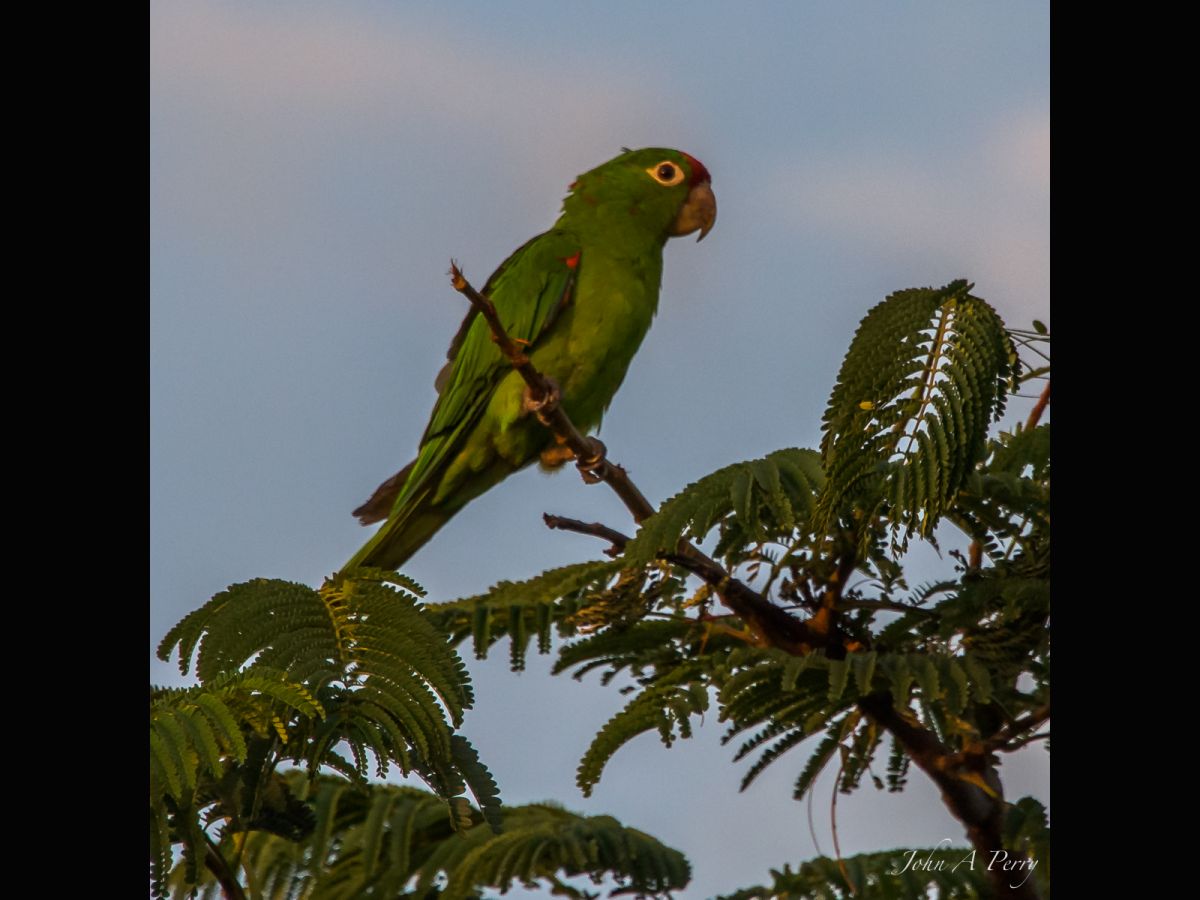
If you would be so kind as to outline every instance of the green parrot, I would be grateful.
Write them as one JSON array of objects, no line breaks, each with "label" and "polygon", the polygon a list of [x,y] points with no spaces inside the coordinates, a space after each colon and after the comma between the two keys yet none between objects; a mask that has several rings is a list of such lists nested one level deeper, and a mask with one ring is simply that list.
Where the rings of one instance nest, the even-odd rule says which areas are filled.
[{"label": "green parrot", "polygon": [[[599,425],[652,321],[658,302],[664,245],[668,238],[700,231],[701,240],[715,224],[716,206],[708,170],[692,156],[672,149],[652,148],[625,152],[577,178],[571,185],[560,217],[552,228],[521,245],[490,277],[481,292],[492,300],[509,336],[525,345],[534,366],[558,385],[563,409],[581,432],[588,433]],[[342,570],[362,566],[398,568],[465,504],[536,459],[549,469],[562,464],[571,455],[531,413],[524,381],[498,349],[485,321],[473,306],[450,345],[447,363],[435,382],[439,394],[415,460],[386,482],[354,513],[364,525],[387,520]]]}]

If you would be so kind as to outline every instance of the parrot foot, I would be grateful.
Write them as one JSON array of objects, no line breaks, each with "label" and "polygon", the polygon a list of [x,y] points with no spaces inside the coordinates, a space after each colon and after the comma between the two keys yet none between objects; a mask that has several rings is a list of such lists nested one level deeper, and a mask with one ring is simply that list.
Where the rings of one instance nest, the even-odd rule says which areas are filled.
[{"label": "parrot foot", "polygon": [[568,461],[575,458],[574,452],[563,443],[562,439],[556,436],[554,445],[540,452],[540,466],[547,471],[559,468]]},{"label": "parrot foot", "polygon": [[545,379],[550,389],[546,396],[535,398],[530,387],[526,386],[522,399],[522,414],[535,413],[543,424],[548,424],[547,416],[557,408],[561,400],[561,390],[555,381],[547,377]]},{"label": "parrot foot", "polygon": [[602,479],[602,472],[606,463],[607,448],[599,439],[592,437],[587,437],[590,448],[590,454],[586,457],[578,460],[577,465],[585,482],[590,483],[599,483]]}]

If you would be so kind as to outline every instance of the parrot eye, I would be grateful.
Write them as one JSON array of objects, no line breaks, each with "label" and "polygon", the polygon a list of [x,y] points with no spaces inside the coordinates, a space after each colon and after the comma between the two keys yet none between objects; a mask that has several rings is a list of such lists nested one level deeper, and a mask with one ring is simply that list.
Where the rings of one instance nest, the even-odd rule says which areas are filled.
[{"label": "parrot eye", "polygon": [[684,180],[685,174],[682,168],[673,162],[663,161],[646,170],[657,182],[665,186],[675,186]]}]

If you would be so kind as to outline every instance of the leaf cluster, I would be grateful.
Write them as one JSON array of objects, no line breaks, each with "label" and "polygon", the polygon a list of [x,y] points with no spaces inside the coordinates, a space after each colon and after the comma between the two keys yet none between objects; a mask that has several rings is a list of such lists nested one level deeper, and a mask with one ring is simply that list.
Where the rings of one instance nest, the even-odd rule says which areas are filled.
[{"label": "leaf cluster", "polygon": [[[997,755],[1049,736],[1037,730],[1049,718],[1049,424],[989,433],[1022,378],[1017,344],[993,309],[960,280],[940,289],[916,289],[892,294],[864,318],[831,393],[820,452],[791,448],[723,468],[686,487],[647,519],[615,560],[559,569],[522,583],[505,582],[484,595],[431,608],[435,617],[455,615],[461,640],[470,620],[478,654],[508,635],[515,665],[523,664],[529,609],[536,609],[540,653],[556,628],[561,639],[555,672],[596,673],[631,696],[624,708],[600,728],[580,763],[576,783],[588,794],[618,749],[643,732],[657,731],[665,745],[692,734],[692,719],[715,706],[726,727],[725,742],[739,741],[735,759],[751,761],[742,789],[788,752],[807,742],[809,755],[796,778],[794,796],[802,798],[823,770],[836,763],[838,789],[852,792],[866,779],[880,789],[903,790],[913,755],[867,711],[880,700],[942,748],[953,776],[991,792],[986,771]],[[695,584],[684,554],[687,542],[715,541],[713,555],[801,623],[807,636],[802,653],[774,646],[738,615],[719,610],[721,584]],[[940,523],[958,526],[962,546],[949,551],[949,571],[934,582],[909,587],[904,559],[912,539],[934,540]],[[589,629],[576,633],[581,603],[621,596],[617,614],[592,616]],[[1026,840],[1021,850],[1042,852]]]},{"label": "leaf cluster", "polygon": [[460,795],[470,788],[490,822],[498,827],[498,789],[466,739],[453,733],[473,699],[468,674],[457,653],[422,611],[420,586],[396,574],[360,570],[354,577],[328,581],[320,588],[262,578],[224,590],[173,628],[158,647],[163,660],[177,652],[181,673],[193,669],[201,684],[191,689],[151,691],[151,860],[155,884],[161,889],[173,842],[182,844],[186,879],[197,879],[200,861],[215,858],[208,827],[219,823],[224,832],[241,833],[258,828],[295,839],[311,829],[311,813],[274,774],[285,760],[303,764],[312,775],[327,767],[363,785],[371,771],[383,778],[391,767],[422,777],[455,812],[466,802]]},{"label": "leaf cluster", "polygon": [[[424,604],[422,588],[398,573],[364,569],[314,588],[265,578],[232,587],[178,623],[158,649],[200,680],[194,688],[151,691],[151,866],[156,891],[229,890],[243,870],[252,895],[265,897],[476,896],[478,888],[540,883],[568,897],[590,896],[561,879],[610,875],[631,892],[657,895],[686,885],[688,866],[679,853],[606,817],[584,818],[546,804],[501,810],[497,786],[469,743],[455,732],[472,703],[470,680],[455,647],[469,639],[478,658],[506,641],[513,670],[523,669],[531,645],[543,654],[558,650],[554,673],[594,674],[629,697],[624,707],[599,729],[580,762],[576,784],[589,795],[620,748],[640,734],[655,731],[666,746],[693,734],[695,718],[715,709],[749,788],[766,768],[805,744],[792,793],[799,800],[833,766],[838,790],[903,790],[913,762],[928,772],[935,747],[937,775],[998,799],[997,755],[1049,738],[1049,425],[1036,423],[990,433],[1018,384],[1049,374],[1048,363],[1024,374],[1017,350],[1048,339],[1043,330],[1012,333],[964,281],[892,294],[864,318],[830,394],[820,451],[790,448],[725,467],[684,488],[649,517],[611,560],[577,563],[449,603]],[[976,869],[933,867],[896,874],[895,851],[836,860],[820,859],[772,873],[775,882],[736,897],[970,897],[986,895],[986,883]],[[1048,893],[1049,832],[1044,808],[1027,798],[1005,807],[1003,847],[1037,860],[1036,882]],[[961,534],[937,580],[910,587],[905,556],[913,539],[938,545],[951,525]],[[434,792],[368,783],[393,769],[422,778]],[[698,575],[694,543],[708,543],[717,562]],[[731,600],[733,579],[773,616]],[[774,639],[767,624],[782,617],[793,626],[787,640]],[[934,860],[968,852],[935,849]]]},{"label": "leaf cluster", "polygon": [[[564,880],[584,876],[598,883],[605,877],[614,878],[618,889],[652,897],[684,887],[691,873],[683,854],[607,816],[582,816],[548,803],[504,808],[502,833],[489,828],[478,811],[470,810],[468,824],[456,831],[445,815],[445,801],[426,790],[383,784],[364,785],[332,774],[310,778],[296,769],[282,776],[294,796],[313,810],[313,827],[299,840],[264,830],[229,835],[218,849],[223,854],[240,857],[246,871],[253,873],[255,895],[281,900],[413,897],[461,900],[478,896],[481,887],[506,891],[516,883],[528,888],[543,886],[570,898],[592,896]],[[195,886],[179,863],[169,880],[173,896],[182,900]],[[198,885],[201,898],[220,898],[221,885],[209,872]]]}]

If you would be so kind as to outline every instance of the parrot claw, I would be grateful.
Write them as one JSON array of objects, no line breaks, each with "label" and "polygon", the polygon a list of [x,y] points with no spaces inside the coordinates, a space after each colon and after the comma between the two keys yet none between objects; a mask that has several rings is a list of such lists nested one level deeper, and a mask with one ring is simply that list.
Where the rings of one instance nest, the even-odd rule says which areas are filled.
[{"label": "parrot claw", "polygon": [[599,439],[592,437],[587,437],[591,451],[589,456],[578,460],[577,465],[585,482],[590,483],[599,483],[602,479],[601,473],[606,463],[607,448]]},{"label": "parrot claw", "polygon": [[556,436],[555,444],[541,452],[539,461],[542,468],[547,471],[551,471],[560,467],[567,462],[575,458],[575,453]]},{"label": "parrot claw", "polygon": [[547,416],[557,408],[561,399],[561,392],[556,382],[546,376],[545,380],[550,390],[546,395],[540,398],[535,398],[530,387],[526,386],[522,400],[522,414],[535,413],[543,425],[548,424]]}]

